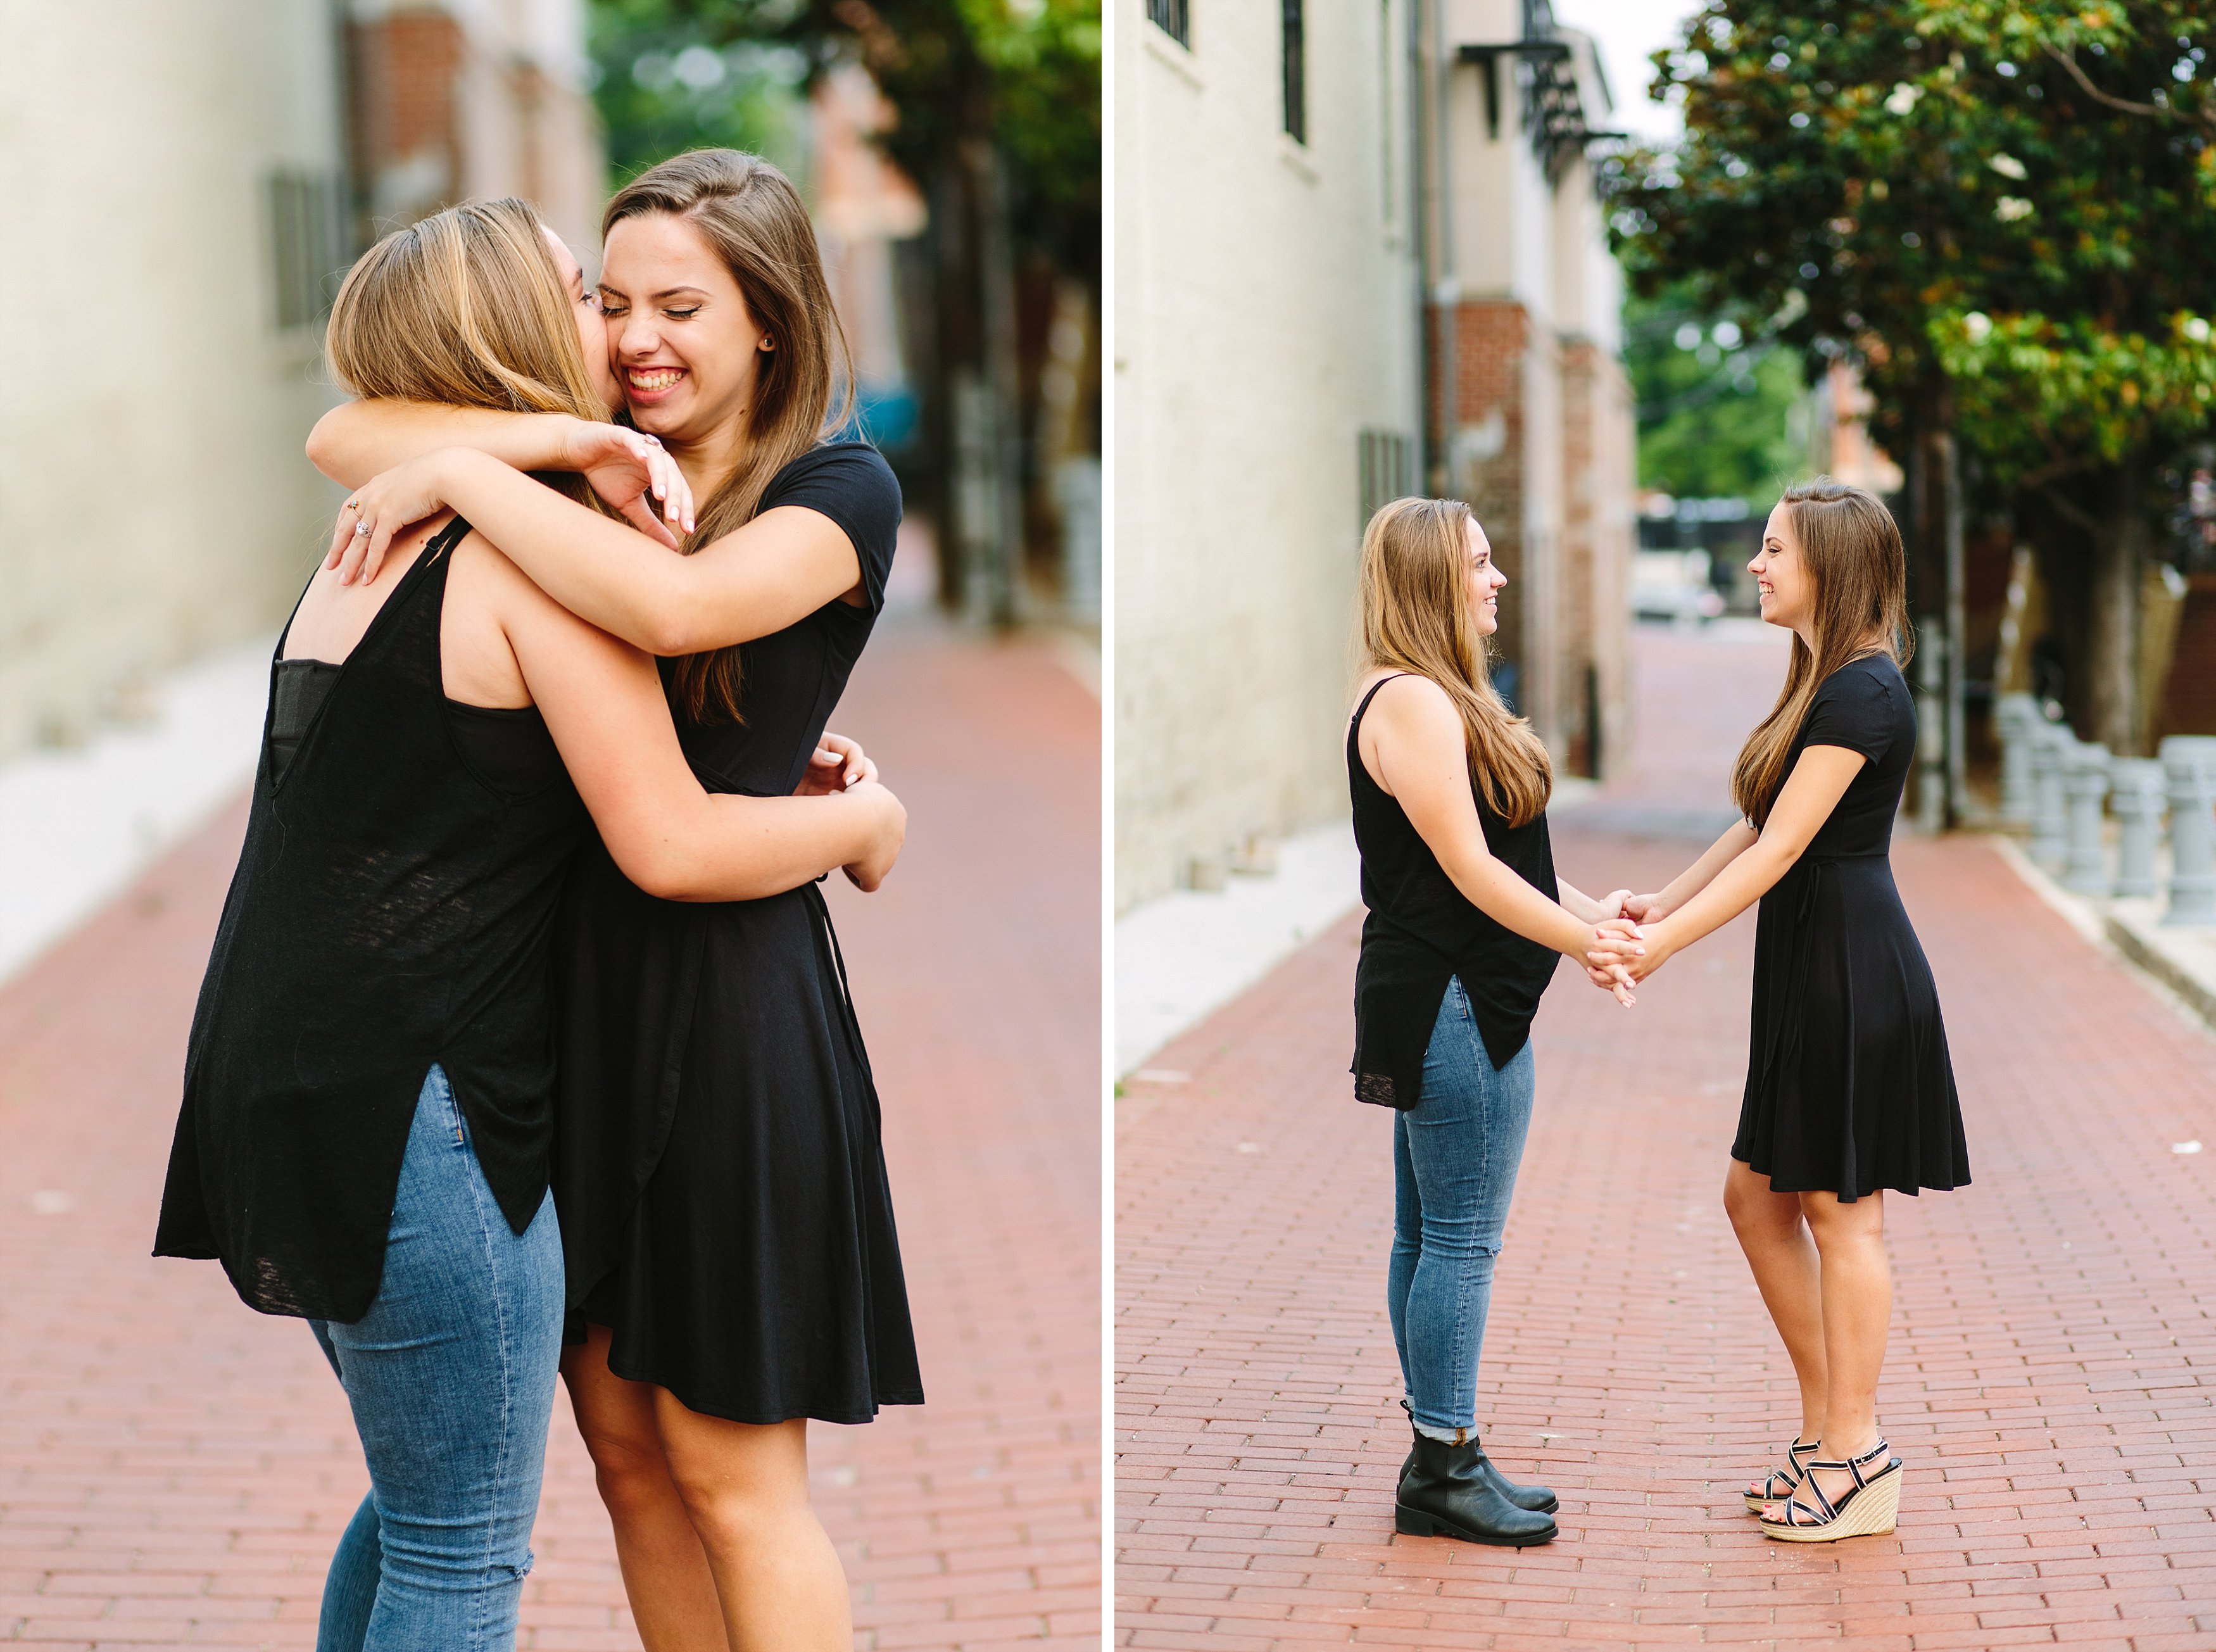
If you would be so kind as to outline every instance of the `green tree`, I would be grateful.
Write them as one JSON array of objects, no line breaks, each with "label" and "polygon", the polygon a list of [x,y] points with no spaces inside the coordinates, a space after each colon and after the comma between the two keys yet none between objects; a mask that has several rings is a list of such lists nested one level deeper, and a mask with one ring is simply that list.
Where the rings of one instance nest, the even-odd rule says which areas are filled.
[{"label": "green tree", "polygon": [[1738,319],[1699,310],[1681,286],[1653,299],[1634,298],[1626,305],[1624,361],[1637,404],[1639,484],[1680,497],[1743,497],[1755,514],[1768,510],[1780,490],[1806,468],[1806,451],[1789,429],[1791,412],[1806,391],[1798,354],[1771,341],[1755,340]]},{"label": "green tree", "polygon": [[1618,241],[1642,291],[1683,280],[1711,307],[1733,304],[1767,318],[1761,331],[1818,360],[1848,354],[1875,396],[1874,432],[1924,484],[1912,520],[1928,574],[1941,533],[1943,444],[1959,435],[1979,503],[2010,512],[2044,546],[2061,596],[2089,613],[2077,653],[2081,703],[2096,736],[2125,750],[2135,741],[2136,594],[2156,529],[2158,474],[2208,423],[2204,269],[2216,222],[2216,171],[2202,8],[2162,0],[2074,4],[2058,0],[1719,0],[1690,22],[1683,48],[1657,56],[1657,85],[1683,94],[1687,137],[1675,152],[1631,156],[1619,170]]}]

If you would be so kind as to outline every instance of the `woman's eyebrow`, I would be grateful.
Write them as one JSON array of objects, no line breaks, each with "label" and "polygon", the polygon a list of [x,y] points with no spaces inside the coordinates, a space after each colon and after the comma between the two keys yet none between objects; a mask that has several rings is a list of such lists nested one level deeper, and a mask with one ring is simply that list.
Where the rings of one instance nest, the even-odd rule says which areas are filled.
[{"label": "woman's eyebrow", "polygon": [[686,296],[705,298],[708,296],[705,289],[693,288],[688,286],[682,286],[658,291],[649,296],[655,301],[659,302],[671,298]]}]

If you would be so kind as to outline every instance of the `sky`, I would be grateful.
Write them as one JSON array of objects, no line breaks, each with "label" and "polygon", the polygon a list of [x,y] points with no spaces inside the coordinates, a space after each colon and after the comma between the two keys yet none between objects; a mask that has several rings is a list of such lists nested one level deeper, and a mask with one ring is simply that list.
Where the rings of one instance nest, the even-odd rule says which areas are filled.
[{"label": "sky", "polygon": [[1649,101],[1644,92],[1653,70],[1645,59],[1654,51],[1681,40],[1685,21],[1702,8],[1697,0],[1552,0],[1557,22],[1585,31],[1598,42],[1604,71],[1617,105],[1610,126],[1650,139],[1670,139],[1678,136],[1681,126],[1673,110]]}]

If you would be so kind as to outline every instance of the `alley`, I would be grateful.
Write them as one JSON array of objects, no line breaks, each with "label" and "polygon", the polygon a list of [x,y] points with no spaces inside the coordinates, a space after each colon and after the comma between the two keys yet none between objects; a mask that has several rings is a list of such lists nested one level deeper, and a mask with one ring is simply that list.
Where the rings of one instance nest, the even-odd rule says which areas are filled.
[{"label": "alley", "polygon": [[[1753,923],[1745,917],[1658,974],[1629,1012],[1561,971],[1536,1026],[1539,1103],[1495,1288],[1480,1379],[1480,1427],[1508,1472],[1558,1489],[1562,1537],[1523,1552],[1394,1536],[1391,1482],[1407,1442],[1382,1295],[1391,1205],[1388,1114],[1354,1102],[1346,1069],[1358,915],[1293,956],[1259,988],[1157,1054],[1117,1106],[1119,1644],[1243,1652],[1301,1646],[1591,1649],[1840,1641],[1913,1652],[2034,1644],[2165,1652],[2216,1647],[2216,1152],[2174,1153],[2189,1140],[2216,1146],[2216,1042],[2053,913],[1984,840],[1901,837],[1894,866],[1938,979],[1967,1123],[1974,1186],[1887,1203],[1897,1301],[1880,1420],[1910,1465],[1898,1532],[1833,1546],[1782,1546],[1761,1538],[1738,1494],[1793,1433],[1794,1388],[1721,1211],[1719,1194],[1744,1071]],[[1659,887],[1730,817],[1724,774],[1739,739],[1775,696],[1784,658],[1776,642],[1728,622],[1710,634],[1639,633],[1635,772],[1555,824],[1562,874],[1587,889]]]},{"label": "alley", "polygon": [[[812,1431],[816,1497],[854,1584],[858,1648],[994,1649],[1011,1643],[1099,1644],[1099,703],[1042,642],[982,643],[914,613],[887,620],[834,722],[866,743],[910,810],[909,844],[898,873],[877,896],[831,892],[884,1106],[886,1140],[929,1404],[887,1411],[870,1427]],[[341,1395],[302,1324],[246,1310],[212,1266],[147,1257],[175,1106],[185,1028],[244,819],[235,806],[0,994],[0,1642],[61,1652],[134,1644],[311,1648],[324,1563],[366,1480]],[[606,1520],[564,1400],[559,1400],[520,1646],[599,1652],[635,1649]]]}]

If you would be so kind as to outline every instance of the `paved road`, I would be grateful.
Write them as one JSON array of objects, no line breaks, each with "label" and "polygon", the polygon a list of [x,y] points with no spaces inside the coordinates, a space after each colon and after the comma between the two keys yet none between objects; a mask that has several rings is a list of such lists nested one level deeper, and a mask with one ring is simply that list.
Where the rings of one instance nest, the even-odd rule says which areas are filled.
[{"label": "paved road", "polygon": [[[1839,1641],[1912,1652],[2030,1644],[2172,1652],[2216,1645],[2216,1151],[2176,1156],[2174,1143],[2216,1143],[2216,1044],[2049,911],[1985,841],[1902,840],[1895,868],[1939,980],[1967,1123],[1974,1186],[1888,1204],[1898,1298],[1881,1419],[1910,1465],[1899,1532],[1825,1548],[1764,1540],[1737,1495],[1797,1422],[1793,1383],[1719,1206],[1745,1060],[1752,925],[1744,918],[1654,978],[1629,1012],[1563,973],[1536,1026],[1540,1101],[1498,1278],[1481,1378],[1480,1425],[1509,1470],[1559,1489],[1562,1538],[1521,1553],[1393,1534],[1390,1485],[1407,1441],[1382,1293],[1390,1225],[1389,1117],[1351,1100],[1346,1073],[1356,928],[1345,923],[1151,1063],[1189,1081],[1131,1087],[1117,1119],[1120,1644],[1236,1652],[1322,1646],[1589,1649]],[[1585,887],[1655,886],[1692,855],[1700,811],[1717,806],[1732,744],[1772,698],[1782,656],[1755,642],[1641,633],[1638,775],[1556,834],[1563,873]]]},{"label": "paved road", "polygon": [[[1099,706],[1039,644],[977,644],[913,619],[881,632],[835,721],[869,744],[911,808],[911,841],[898,876],[876,897],[832,894],[884,1102],[887,1143],[930,1404],[855,1429],[817,1429],[816,1496],[854,1582],[859,1647],[988,1649],[1022,1643],[1099,1644]],[[0,995],[0,1642],[62,1649],[146,1644],[311,1648],[323,1567],[366,1478],[337,1388],[300,1324],[247,1311],[212,1266],[146,1257],[175,1109],[183,1034],[244,819],[235,808]],[[585,1652],[636,1648],[588,1464],[560,1402],[520,1645]]]}]

